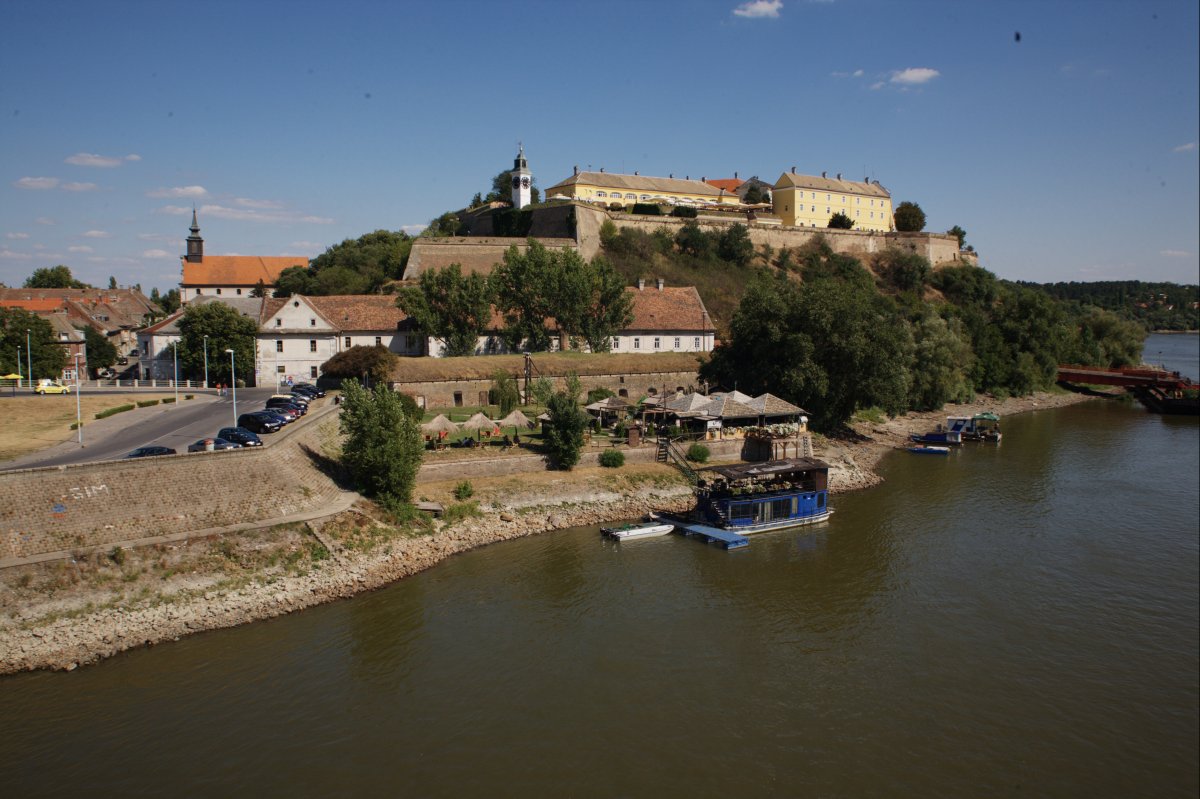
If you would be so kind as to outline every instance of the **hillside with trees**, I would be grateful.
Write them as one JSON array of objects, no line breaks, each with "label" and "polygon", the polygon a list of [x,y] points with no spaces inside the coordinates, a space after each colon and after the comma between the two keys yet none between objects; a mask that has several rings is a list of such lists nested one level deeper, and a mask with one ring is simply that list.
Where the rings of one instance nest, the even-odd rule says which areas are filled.
[{"label": "hillside with trees", "polygon": [[1041,291],[1079,311],[1090,308],[1097,308],[1113,312],[1122,318],[1137,321],[1150,331],[1179,331],[1200,329],[1200,285],[1131,280],[1127,281],[1061,282],[1044,284],[1021,282],[1020,285]]}]

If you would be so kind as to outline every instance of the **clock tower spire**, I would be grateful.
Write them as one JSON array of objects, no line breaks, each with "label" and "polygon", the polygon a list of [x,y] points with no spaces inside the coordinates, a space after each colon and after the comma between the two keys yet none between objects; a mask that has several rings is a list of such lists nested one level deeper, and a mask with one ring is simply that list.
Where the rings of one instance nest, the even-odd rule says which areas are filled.
[{"label": "clock tower spire", "polygon": [[513,207],[518,210],[531,203],[532,175],[528,168],[522,144],[519,143],[519,152],[517,157],[514,161],[514,168],[511,173],[512,197]]},{"label": "clock tower spire", "polygon": [[186,261],[194,263],[203,261],[203,240],[200,236],[200,230],[197,219],[195,207],[193,210],[193,217],[190,229],[191,235],[186,239],[187,249]]}]

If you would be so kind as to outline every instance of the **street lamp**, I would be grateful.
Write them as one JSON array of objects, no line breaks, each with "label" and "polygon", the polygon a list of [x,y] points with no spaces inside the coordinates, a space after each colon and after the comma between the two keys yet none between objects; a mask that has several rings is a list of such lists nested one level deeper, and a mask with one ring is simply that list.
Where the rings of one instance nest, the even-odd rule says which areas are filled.
[{"label": "street lamp", "polygon": [[78,442],[81,447],[83,447],[82,425],[81,414],[80,381],[80,364],[79,366],[80,353],[76,352],[73,356],[75,363],[75,374],[76,384],[75,389],[77,409],[77,420]]},{"label": "street lamp", "polygon": [[236,427],[238,418],[237,414],[236,385],[236,370],[234,352],[233,348],[227,348],[225,351],[230,354],[231,366],[231,383],[232,393],[234,426]]},{"label": "street lamp", "polygon": [[177,408],[178,406],[178,365],[177,348],[178,340],[172,341],[173,351],[174,373],[174,384],[175,402]]},{"label": "street lamp", "polygon": [[19,385],[22,381],[23,375],[21,374],[23,366],[21,357],[22,349],[18,344],[17,347],[17,356],[18,376],[19,374],[18,383]]},{"label": "street lamp", "polygon": [[206,390],[209,386],[208,368],[207,349],[207,342],[208,336],[206,333],[203,337],[204,355],[204,378],[205,382],[204,384]]},{"label": "street lamp", "polygon": [[31,352],[30,338],[31,330],[27,327],[27,340],[26,355],[28,366],[28,376],[30,385],[33,385],[33,377],[31,359]]}]

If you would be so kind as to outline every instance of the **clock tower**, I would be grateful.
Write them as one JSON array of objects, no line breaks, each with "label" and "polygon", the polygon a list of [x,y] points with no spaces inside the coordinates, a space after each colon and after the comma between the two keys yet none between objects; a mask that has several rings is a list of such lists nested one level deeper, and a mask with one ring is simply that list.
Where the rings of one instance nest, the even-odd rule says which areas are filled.
[{"label": "clock tower", "polygon": [[518,210],[530,204],[531,200],[532,176],[528,168],[526,159],[523,150],[523,145],[519,145],[519,153],[514,162],[514,168],[511,172],[512,199],[513,207]]}]

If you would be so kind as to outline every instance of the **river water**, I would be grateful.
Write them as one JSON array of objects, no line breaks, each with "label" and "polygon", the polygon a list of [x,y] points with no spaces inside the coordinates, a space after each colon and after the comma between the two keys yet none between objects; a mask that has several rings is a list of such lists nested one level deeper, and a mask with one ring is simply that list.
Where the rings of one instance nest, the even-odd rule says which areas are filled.
[{"label": "river water", "polygon": [[[930,796],[1195,797],[1198,791],[1200,430],[1196,420],[1156,417],[1129,403],[1094,401],[1079,406],[1006,418],[1002,445],[971,445],[942,460],[897,453],[884,463],[884,485],[835,499],[833,520],[817,528],[755,536],[748,549],[732,553],[676,536],[619,544],[603,541],[594,528],[565,531],[470,552],[383,590],[295,615],[133,652],[73,673],[29,673],[0,680],[0,784],[5,795],[342,796]],[[1162,348],[1180,346],[1179,364],[1196,363],[1196,336],[1146,345],[1152,361]]]}]

